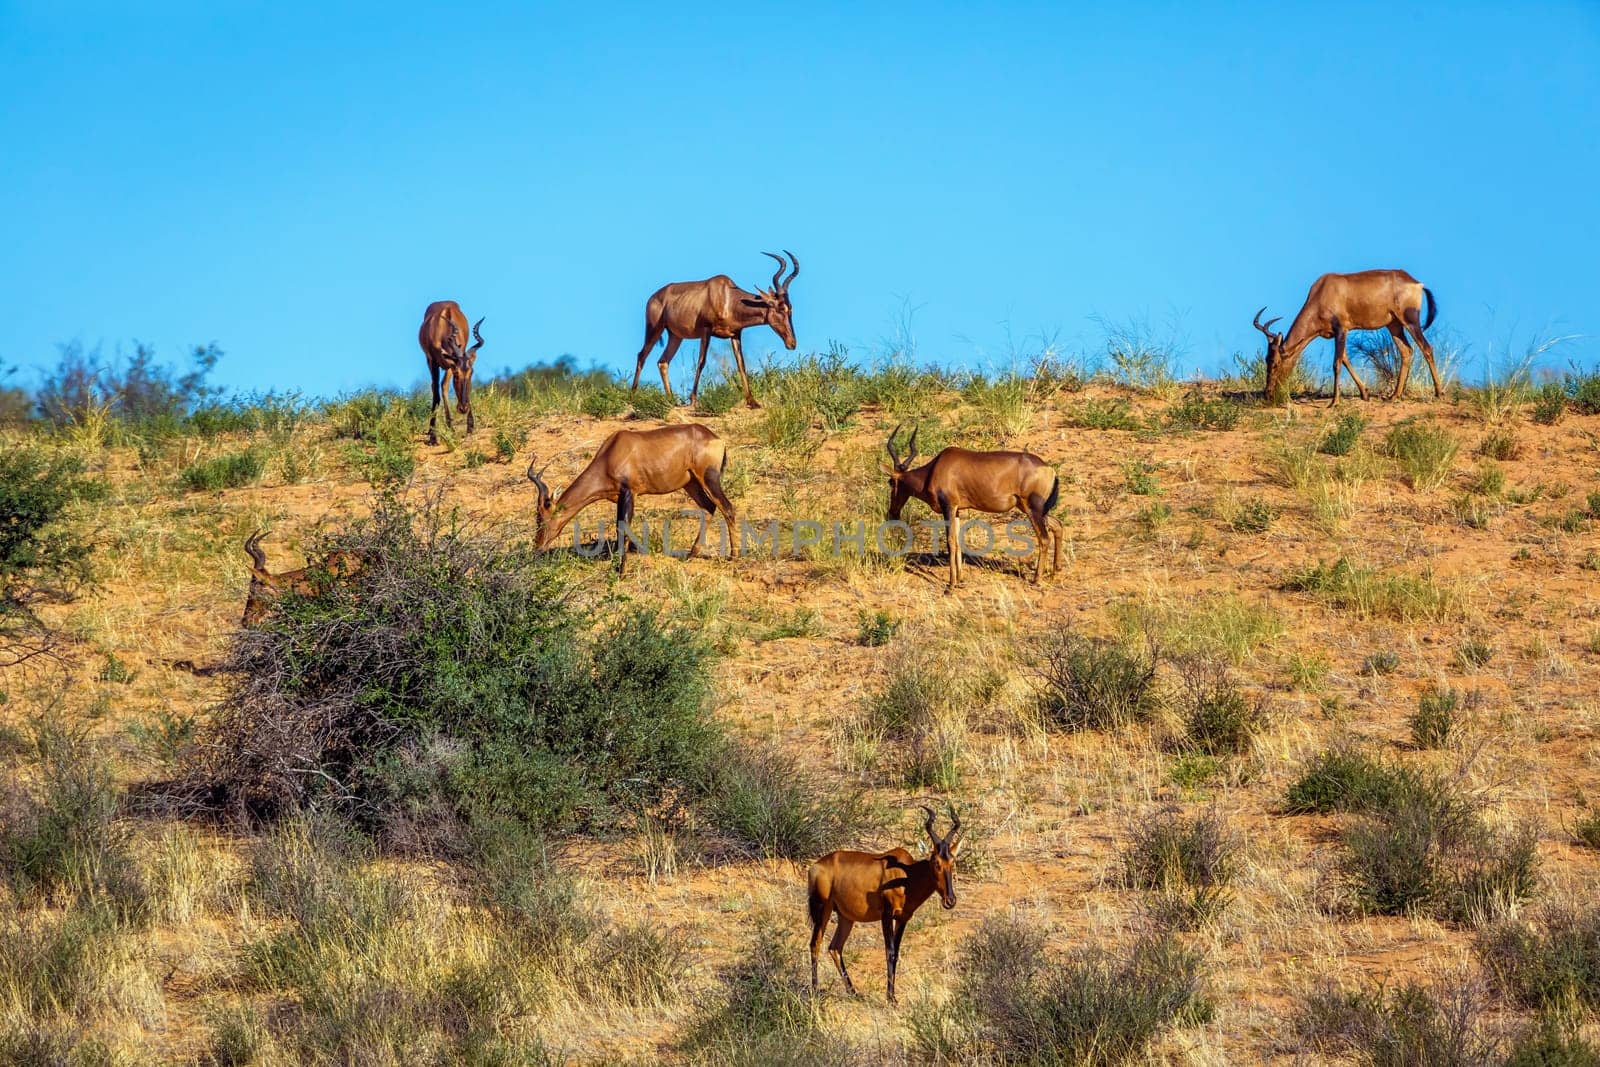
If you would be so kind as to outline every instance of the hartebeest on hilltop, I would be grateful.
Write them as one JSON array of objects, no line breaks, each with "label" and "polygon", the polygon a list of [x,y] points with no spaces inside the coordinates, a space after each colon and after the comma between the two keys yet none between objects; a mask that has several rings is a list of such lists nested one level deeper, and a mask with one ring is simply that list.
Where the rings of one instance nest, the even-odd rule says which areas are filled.
[{"label": "hartebeest on hilltop", "polygon": [[[1314,339],[1332,337],[1334,344],[1332,407],[1340,397],[1339,376],[1341,365],[1356,383],[1363,400],[1368,398],[1367,388],[1346,358],[1346,334],[1351,330],[1388,329],[1402,358],[1393,389],[1386,399],[1395,399],[1405,390],[1414,356],[1407,340],[1408,331],[1422,351],[1433,379],[1435,398],[1443,394],[1431,344],[1423,333],[1433,323],[1437,308],[1432,292],[1405,270],[1370,270],[1347,274],[1325,273],[1314,282],[1286,337],[1269,329],[1279,318],[1261,322],[1265,307],[1258,311],[1252,324],[1268,338],[1264,397],[1270,401],[1280,394],[1304,348]],[[1420,317],[1424,300],[1427,305],[1426,321]]]},{"label": "hartebeest on hilltop", "polygon": [[419,332],[419,342],[427,359],[432,385],[432,399],[427,444],[438,444],[435,425],[439,404],[444,401],[447,426],[454,429],[447,393],[453,383],[458,411],[466,415],[466,433],[474,432],[475,424],[470,402],[470,387],[476,355],[483,344],[480,331],[482,317],[470,327],[474,342],[468,349],[463,347],[468,331],[467,318],[456,301],[435,301],[427,307]]},{"label": "hartebeest on hilltop", "polygon": [[[636,390],[648,354],[664,333],[669,336],[658,364],[666,396],[672,398],[668,369],[683,339],[696,338],[701,345],[689,402],[694,403],[712,337],[730,340],[748,407],[759,408],[749,386],[742,349],[741,334],[744,329],[763,324],[770,326],[790,351],[796,347],[788,288],[798,273],[798,260],[788,251],[789,263],[775,253],[763,252],[780,263],[769,288],[752,292],[741,289],[725,274],[699,281],[672,283],[657,290],[647,301],[645,341],[638,355],[632,390]],[[786,279],[781,276],[792,263],[792,270]]]},{"label": "hartebeest on hilltop", "polygon": [[810,946],[812,990],[818,988],[818,960],[822,937],[831,916],[838,915],[838,923],[828,948],[849,993],[856,993],[843,961],[843,947],[856,923],[880,920],[885,946],[888,1002],[896,1002],[895,980],[902,936],[914,912],[937,891],[945,909],[955,908],[954,865],[961,843],[957,836],[961,823],[952,805],[949,810],[952,825],[942,839],[934,830],[934,811],[924,805],[925,829],[932,846],[927,858],[916,861],[908,850],[899,847],[879,854],[839,849],[820,858],[808,871],[807,904],[812,930]]},{"label": "hartebeest on hilltop", "polygon": [[[546,549],[581,510],[597,500],[614,501],[617,505],[619,573],[624,572],[628,540],[620,528],[632,521],[636,496],[668,494],[682,489],[710,519],[720,504],[728,525],[731,556],[738,557],[738,545],[733,533],[736,513],[721,484],[728,451],[724,442],[706,427],[696,424],[679,424],[644,431],[618,430],[607,438],[589,464],[557,498],[530,463],[527,475],[537,488],[537,547]],[[708,523],[702,525],[689,556],[700,553]]]},{"label": "hartebeest on hilltop", "polygon": [[251,578],[241,624],[248,628],[259,624],[276,598],[286,591],[305,596],[315,595],[322,590],[324,580],[344,580],[354,575],[362,566],[361,558],[351,552],[341,550],[330,553],[321,563],[275,574],[267,573],[265,556],[260,547],[260,541],[264,531],[257,530],[244,543],[244,550],[251,561],[250,570]]},{"label": "hartebeest on hilltop", "polygon": [[1059,573],[1062,559],[1063,526],[1050,513],[1059,499],[1059,477],[1047,463],[1031,453],[1012,451],[982,452],[951,446],[917,469],[910,466],[916,456],[917,429],[913,429],[904,458],[896,454],[894,441],[901,428],[897,426],[884,445],[890,457],[888,519],[898,521],[905,504],[914,498],[921,500],[944,520],[949,554],[949,591],[959,584],[962,568],[959,532],[960,511],[967,509],[1001,514],[1019,508],[1027,517],[1039,540],[1034,583],[1042,581],[1047,551],[1053,554],[1053,573]]}]

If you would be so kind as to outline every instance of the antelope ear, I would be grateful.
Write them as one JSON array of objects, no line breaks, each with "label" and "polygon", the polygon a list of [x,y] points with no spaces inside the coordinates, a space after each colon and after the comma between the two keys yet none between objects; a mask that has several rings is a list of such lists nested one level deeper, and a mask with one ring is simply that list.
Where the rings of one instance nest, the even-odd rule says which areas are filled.
[{"label": "antelope ear", "polygon": [[963,840],[959,837],[947,848],[952,859],[956,858],[962,848]]},{"label": "antelope ear", "polygon": [[254,567],[250,567],[250,571],[253,577],[262,584],[274,590],[278,589],[278,583],[276,577],[263,570]]},{"label": "antelope ear", "polygon": [[769,301],[764,298],[750,298],[746,297],[741,299],[741,303],[747,306],[764,308],[770,306]]}]

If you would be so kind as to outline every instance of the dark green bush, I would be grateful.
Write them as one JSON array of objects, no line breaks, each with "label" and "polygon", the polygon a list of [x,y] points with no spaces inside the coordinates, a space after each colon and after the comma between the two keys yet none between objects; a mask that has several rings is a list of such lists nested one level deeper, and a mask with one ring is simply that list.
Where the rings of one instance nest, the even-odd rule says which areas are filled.
[{"label": "dark green bush", "polygon": [[[697,637],[646,612],[611,614],[609,623],[592,627],[596,604],[580,602],[558,572],[560,561],[468,529],[436,501],[414,508],[386,496],[370,518],[323,547],[353,552],[368,562],[351,581],[331,584],[314,596],[282,596],[262,626],[240,633],[229,658],[231,686],[208,736],[191,758],[184,780],[209,804],[270,816],[316,801],[335,805],[403,840],[445,833],[460,819],[511,818],[555,833],[606,823],[678,782],[703,782],[718,759],[721,738],[708,714],[710,649]],[[323,773],[304,775],[308,762]]]},{"label": "dark green bush", "polygon": [[1266,723],[1266,708],[1260,700],[1250,698],[1235,685],[1225,670],[1204,664],[1186,666],[1181,706],[1183,721],[1182,748],[1207,755],[1235,754],[1245,751]]},{"label": "dark green bush", "polygon": [[673,410],[675,402],[667,397],[666,393],[652,387],[644,387],[627,395],[635,418],[658,420],[666,419]]},{"label": "dark green bush", "polygon": [[1534,422],[1543,425],[1556,425],[1565,414],[1568,400],[1566,390],[1561,382],[1545,382],[1534,395],[1532,418]]},{"label": "dark green bush", "polygon": [[695,409],[701,413],[714,416],[726,414],[742,401],[743,395],[740,386],[736,383],[725,378],[719,378],[715,382],[703,385],[696,399]]},{"label": "dark green bush", "polygon": [[1345,456],[1353,451],[1368,421],[1362,416],[1354,412],[1340,415],[1337,422],[1324,436],[1318,446],[1318,452],[1335,456]]},{"label": "dark green bush", "polygon": [[214,491],[245,486],[258,480],[264,472],[266,464],[265,455],[253,448],[197,460],[186,467],[179,474],[180,483],[189,491]]},{"label": "dark green bush", "polygon": [[1340,747],[1324,751],[1309,761],[1297,779],[1287,789],[1284,808],[1290,814],[1322,813],[1367,810],[1386,805],[1411,772],[1387,765],[1354,748]]},{"label": "dark green bush", "polygon": [[1600,371],[1574,371],[1566,376],[1565,385],[1571,408],[1581,415],[1591,415],[1600,414]]},{"label": "dark green bush", "polygon": [[1153,717],[1163,705],[1154,684],[1158,655],[1152,644],[1145,651],[1111,640],[1084,637],[1068,630],[1046,637],[1033,665],[1040,711],[1048,721],[1066,730],[1111,729]]}]

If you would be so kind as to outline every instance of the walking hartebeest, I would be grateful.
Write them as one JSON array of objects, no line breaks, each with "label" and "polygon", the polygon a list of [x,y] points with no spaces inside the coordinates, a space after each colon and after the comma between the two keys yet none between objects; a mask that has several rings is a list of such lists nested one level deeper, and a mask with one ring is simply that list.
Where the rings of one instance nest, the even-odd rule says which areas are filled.
[{"label": "walking hartebeest", "polygon": [[[1313,283],[1305,303],[1293,321],[1287,336],[1270,331],[1277,318],[1261,323],[1265,307],[1258,311],[1252,324],[1268,338],[1264,397],[1269,401],[1280,395],[1303,349],[1314,339],[1331,337],[1334,341],[1333,394],[1330,407],[1339,400],[1339,372],[1342,365],[1357,385],[1362,399],[1368,399],[1368,390],[1346,358],[1346,336],[1349,330],[1389,329],[1402,359],[1389,399],[1396,399],[1405,390],[1414,356],[1406,337],[1408,331],[1424,354],[1433,382],[1435,397],[1443,395],[1432,347],[1423,332],[1433,323],[1437,309],[1432,292],[1405,270],[1371,270],[1348,274],[1325,273]],[[1420,317],[1424,300],[1427,305],[1426,321]]]},{"label": "walking hartebeest", "polygon": [[259,544],[264,531],[257,530],[244,543],[244,550],[251,561],[251,578],[241,624],[247,628],[256,626],[266,615],[273,601],[287,590],[303,596],[313,596],[322,590],[322,580],[340,580],[348,578],[360,570],[363,561],[353,553],[341,550],[330,553],[321,563],[274,575],[267,572],[265,556]]},{"label": "walking hartebeest", "polygon": [[648,353],[665,332],[669,336],[658,364],[666,396],[673,398],[668,369],[683,339],[696,338],[701,344],[689,403],[695,403],[711,337],[730,340],[748,407],[759,408],[750,390],[742,351],[741,332],[747,328],[765,323],[775,331],[790,351],[796,347],[788,288],[798,273],[798,260],[787,251],[793,268],[787,278],[780,278],[790,264],[777,254],[764,252],[779,263],[770,288],[751,292],[740,289],[727,275],[718,275],[701,281],[671,283],[656,291],[647,302],[645,342],[638,356],[632,390],[636,390]]},{"label": "walking hartebeest", "polygon": [[810,947],[812,990],[817,991],[820,942],[830,917],[837,914],[838,923],[828,948],[849,993],[856,992],[843,962],[843,948],[855,923],[880,920],[885,946],[888,1002],[896,1003],[895,980],[902,936],[914,912],[937,891],[945,909],[955,908],[954,865],[961,843],[956,837],[961,824],[952,805],[949,809],[952,827],[942,839],[934,831],[934,811],[923,805],[931,851],[926,859],[915,861],[909,851],[900,847],[878,854],[838,849],[820,858],[808,871],[808,912],[812,927]]},{"label": "walking hartebeest", "polygon": [[435,301],[427,307],[419,333],[419,342],[427,359],[432,385],[432,402],[427,443],[437,445],[435,423],[439,405],[444,399],[447,427],[454,428],[447,393],[453,382],[459,412],[466,414],[466,433],[474,432],[475,424],[470,402],[470,386],[476,356],[483,343],[479,330],[483,317],[470,327],[475,343],[464,349],[468,328],[466,315],[455,301]]},{"label": "walking hartebeest", "polygon": [[904,459],[895,454],[894,439],[901,429],[898,425],[885,444],[890,458],[888,519],[897,522],[906,503],[913,498],[920,499],[945,520],[950,572],[948,591],[959,585],[963,565],[959,533],[959,514],[963,508],[1000,514],[1019,508],[1027,517],[1039,540],[1034,583],[1042,581],[1047,551],[1053,551],[1053,573],[1059,573],[1062,557],[1063,526],[1050,513],[1059,499],[1059,479],[1052,467],[1031,453],[1010,451],[982,452],[949,446],[927,463],[913,470],[910,465],[916,457],[916,428],[912,432]]},{"label": "walking hartebeest", "polygon": [[[728,448],[710,429],[698,424],[680,424],[642,431],[618,430],[607,438],[589,464],[558,498],[553,494],[530,463],[527,475],[537,488],[537,547],[546,549],[581,510],[598,499],[617,503],[619,574],[624,571],[628,540],[621,527],[633,519],[635,496],[665,494],[683,490],[710,518],[721,505],[728,527],[731,556],[738,557],[738,544],[734,535],[735,511],[721,484]],[[700,553],[708,523],[701,526],[690,556]]]}]

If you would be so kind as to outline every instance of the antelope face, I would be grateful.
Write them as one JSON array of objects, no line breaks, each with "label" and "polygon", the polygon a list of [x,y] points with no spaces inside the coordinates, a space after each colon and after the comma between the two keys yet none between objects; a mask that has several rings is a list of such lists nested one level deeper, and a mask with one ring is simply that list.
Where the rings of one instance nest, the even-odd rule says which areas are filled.
[{"label": "antelope face", "polygon": [[1272,325],[1281,320],[1274,318],[1262,323],[1260,316],[1267,309],[1263,308],[1255,316],[1253,324],[1267,339],[1267,347],[1264,359],[1266,381],[1263,395],[1270,402],[1282,396],[1292,367],[1285,357],[1284,335],[1271,329]]},{"label": "antelope face", "polygon": [[253,576],[251,581],[244,608],[241,624],[244,628],[254,628],[264,619],[277,592],[276,588]]},{"label": "antelope face", "polygon": [[936,890],[940,895],[943,908],[952,909],[956,906],[957,900],[954,884],[954,865],[955,855],[959,848],[959,841],[953,846],[941,843],[936,846],[930,856],[930,861],[933,866]]},{"label": "antelope face", "polygon": [[792,324],[792,305],[787,291],[768,289],[760,292],[753,297],[743,298],[742,303],[747,306],[760,309],[763,313],[762,322],[771,328],[780,338],[788,350],[794,350],[797,346]]},{"label": "antelope face", "polygon": [[888,474],[888,498],[889,502],[887,517],[889,521],[899,521],[904,507],[912,497],[910,487],[905,483],[903,470],[891,468]]},{"label": "antelope face", "polygon": [[554,510],[555,496],[542,479],[542,472],[536,474],[533,470],[533,466],[531,462],[527,475],[535,486],[537,494],[536,507],[536,544],[543,548],[545,544],[545,533]]}]

